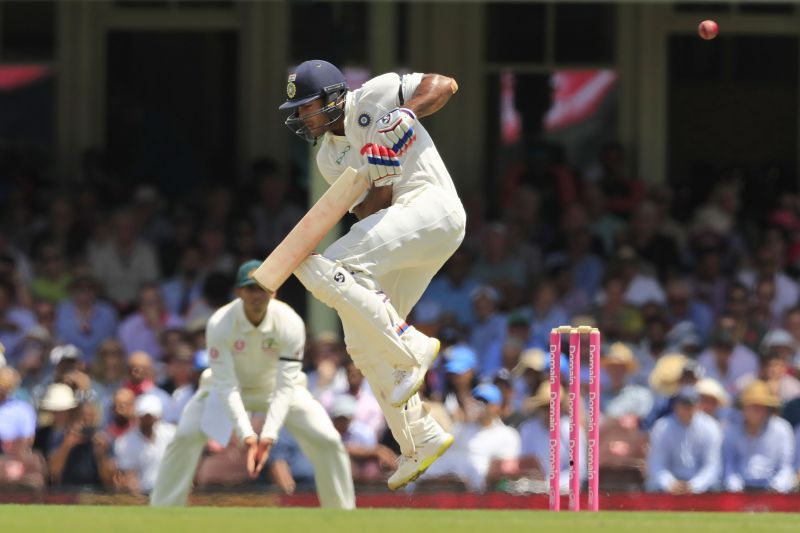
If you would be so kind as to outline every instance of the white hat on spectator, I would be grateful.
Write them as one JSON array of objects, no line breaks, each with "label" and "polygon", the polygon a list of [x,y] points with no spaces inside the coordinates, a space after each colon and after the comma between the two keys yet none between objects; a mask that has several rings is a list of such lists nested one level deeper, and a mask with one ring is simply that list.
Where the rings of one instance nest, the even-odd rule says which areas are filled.
[{"label": "white hat on spectator", "polygon": [[702,396],[708,396],[716,399],[721,407],[726,407],[729,403],[729,396],[722,386],[719,381],[711,378],[704,378],[697,382],[695,386],[698,393]]},{"label": "white hat on spectator", "polygon": [[78,406],[78,402],[72,388],[65,384],[59,383],[54,383],[49,385],[40,403],[40,408],[43,410],[57,412],[69,410]]},{"label": "white hat on spectator", "polygon": [[150,394],[142,394],[135,400],[135,413],[137,417],[142,417],[146,415],[150,415],[157,418],[161,418],[163,410],[161,400],[155,396]]},{"label": "white hat on spectator", "polygon": [[342,394],[335,399],[331,407],[331,417],[334,418],[341,417],[352,418],[355,416],[357,409],[357,402],[356,398],[349,394]]},{"label": "white hat on spectator", "polygon": [[77,360],[80,359],[81,353],[77,347],[71,344],[61,346],[57,346],[52,349],[49,356],[52,365],[58,365],[62,360],[69,359]]},{"label": "white hat on spectator", "polygon": [[767,332],[762,341],[760,346],[762,353],[776,347],[787,347],[793,349],[797,346],[794,339],[790,333],[783,329],[777,328],[779,329],[773,329]]}]

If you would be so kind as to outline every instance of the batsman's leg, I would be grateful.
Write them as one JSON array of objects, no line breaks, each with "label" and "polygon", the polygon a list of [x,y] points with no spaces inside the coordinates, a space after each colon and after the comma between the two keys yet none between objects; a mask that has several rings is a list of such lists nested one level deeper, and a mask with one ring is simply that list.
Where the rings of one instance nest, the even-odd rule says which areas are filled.
[{"label": "batsman's leg", "polygon": [[311,395],[305,388],[297,388],[285,423],[287,428],[297,440],[303,452],[309,459],[314,467],[315,480],[321,508],[355,509],[355,499],[351,467],[349,456],[342,443],[341,438],[325,410]]},{"label": "batsman's leg", "polygon": [[307,289],[323,303],[337,310],[343,324],[363,325],[359,330],[364,332],[373,331],[371,337],[379,349],[395,367],[416,367],[421,365],[431,349],[431,339],[407,324],[396,311],[386,295],[377,288],[370,289],[357,282],[353,274],[342,264],[316,254],[306,259],[294,273]]},{"label": "batsman's leg", "polygon": [[206,392],[201,390],[194,395],[187,405],[180,419],[174,438],[167,447],[165,454],[159,467],[155,484],[150,496],[150,506],[182,506],[186,505],[199,459],[207,440],[205,434],[201,431],[200,424],[205,402],[204,396]]}]

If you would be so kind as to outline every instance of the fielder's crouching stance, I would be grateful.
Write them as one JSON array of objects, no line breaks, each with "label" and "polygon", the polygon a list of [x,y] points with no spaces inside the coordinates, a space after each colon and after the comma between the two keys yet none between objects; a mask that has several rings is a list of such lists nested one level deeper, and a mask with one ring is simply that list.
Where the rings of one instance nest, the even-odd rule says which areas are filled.
[{"label": "fielder's crouching stance", "polygon": [[[199,389],[183,411],[174,439],[169,445],[160,466],[150,502],[154,506],[186,505],[198,461],[208,438],[227,444],[233,429],[248,449],[248,472],[254,478],[266,463],[271,447],[283,425],[291,432],[314,467],[316,486],[322,507],[352,509],[355,505],[349,457],[333,424],[323,407],[313,398],[305,386],[305,377],[301,370],[305,339],[305,327],[301,318],[287,304],[272,298],[249,275],[262,262],[250,260],[239,268],[236,285],[237,299],[216,311],[209,321],[206,331],[211,377],[204,376]],[[255,435],[247,411],[267,413],[260,436]]]},{"label": "fielder's crouching stance", "polygon": [[343,74],[333,65],[319,59],[300,64],[288,77],[287,100],[280,108],[293,111],[286,123],[291,130],[308,141],[321,144],[316,160],[321,173],[330,184],[348,167],[359,168],[370,177],[371,187],[350,210],[361,220],[321,255],[313,254],[293,272],[314,296],[337,311],[342,321],[347,350],[372,387],[402,453],[397,471],[389,478],[389,488],[397,489],[418,478],[454,441],[430,416],[417,393],[439,350],[439,340],[426,336],[404,322],[433,277],[464,239],[466,216],[451,178],[430,137],[418,120],[439,110],[458,89],[454,79],[435,74],[385,74],[369,80],[358,90],[348,91]]}]

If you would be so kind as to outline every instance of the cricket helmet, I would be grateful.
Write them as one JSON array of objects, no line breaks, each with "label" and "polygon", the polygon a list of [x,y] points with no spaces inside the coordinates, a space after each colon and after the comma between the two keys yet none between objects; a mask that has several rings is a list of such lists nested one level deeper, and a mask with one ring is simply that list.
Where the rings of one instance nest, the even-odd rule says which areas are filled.
[{"label": "cricket helmet", "polygon": [[[286,120],[285,124],[293,132],[308,142],[312,142],[324,132],[327,128],[341,117],[344,111],[341,104],[344,100],[347,90],[346,81],[341,71],[335,65],[323,60],[310,60],[302,63],[293,69],[288,76],[286,90],[287,100],[279,106],[279,110],[292,110],[293,112]],[[312,115],[307,115],[304,119],[317,114],[325,114],[327,118],[324,128],[318,128],[319,132],[311,132],[298,113],[299,107],[320,98],[323,105],[321,109]]]}]

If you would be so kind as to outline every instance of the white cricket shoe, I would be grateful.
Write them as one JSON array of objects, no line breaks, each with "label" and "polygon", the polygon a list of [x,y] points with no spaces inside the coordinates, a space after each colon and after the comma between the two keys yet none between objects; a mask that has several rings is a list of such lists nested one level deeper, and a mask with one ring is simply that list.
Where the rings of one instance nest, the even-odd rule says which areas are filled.
[{"label": "white cricket shoe", "polygon": [[393,407],[402,407],[421,387],[428,369],[433,365],[440,351],[441,344],[438,339],[431,337],[428,350],[424,356],[420,366],[409,369],[395,369],[394,374],[395,382],[395,386],[390,395],[390,402]]},{"label": "white cricket shoe", "polygon": [[401,455],[397,469],[388,480],[388,487],[392,490],[396,490],[401,488],[417,479],[440,457],[448,450],[454,441],[454,437],[450,434],[442,431],[416,447],[415,453],[411,456]]}]

